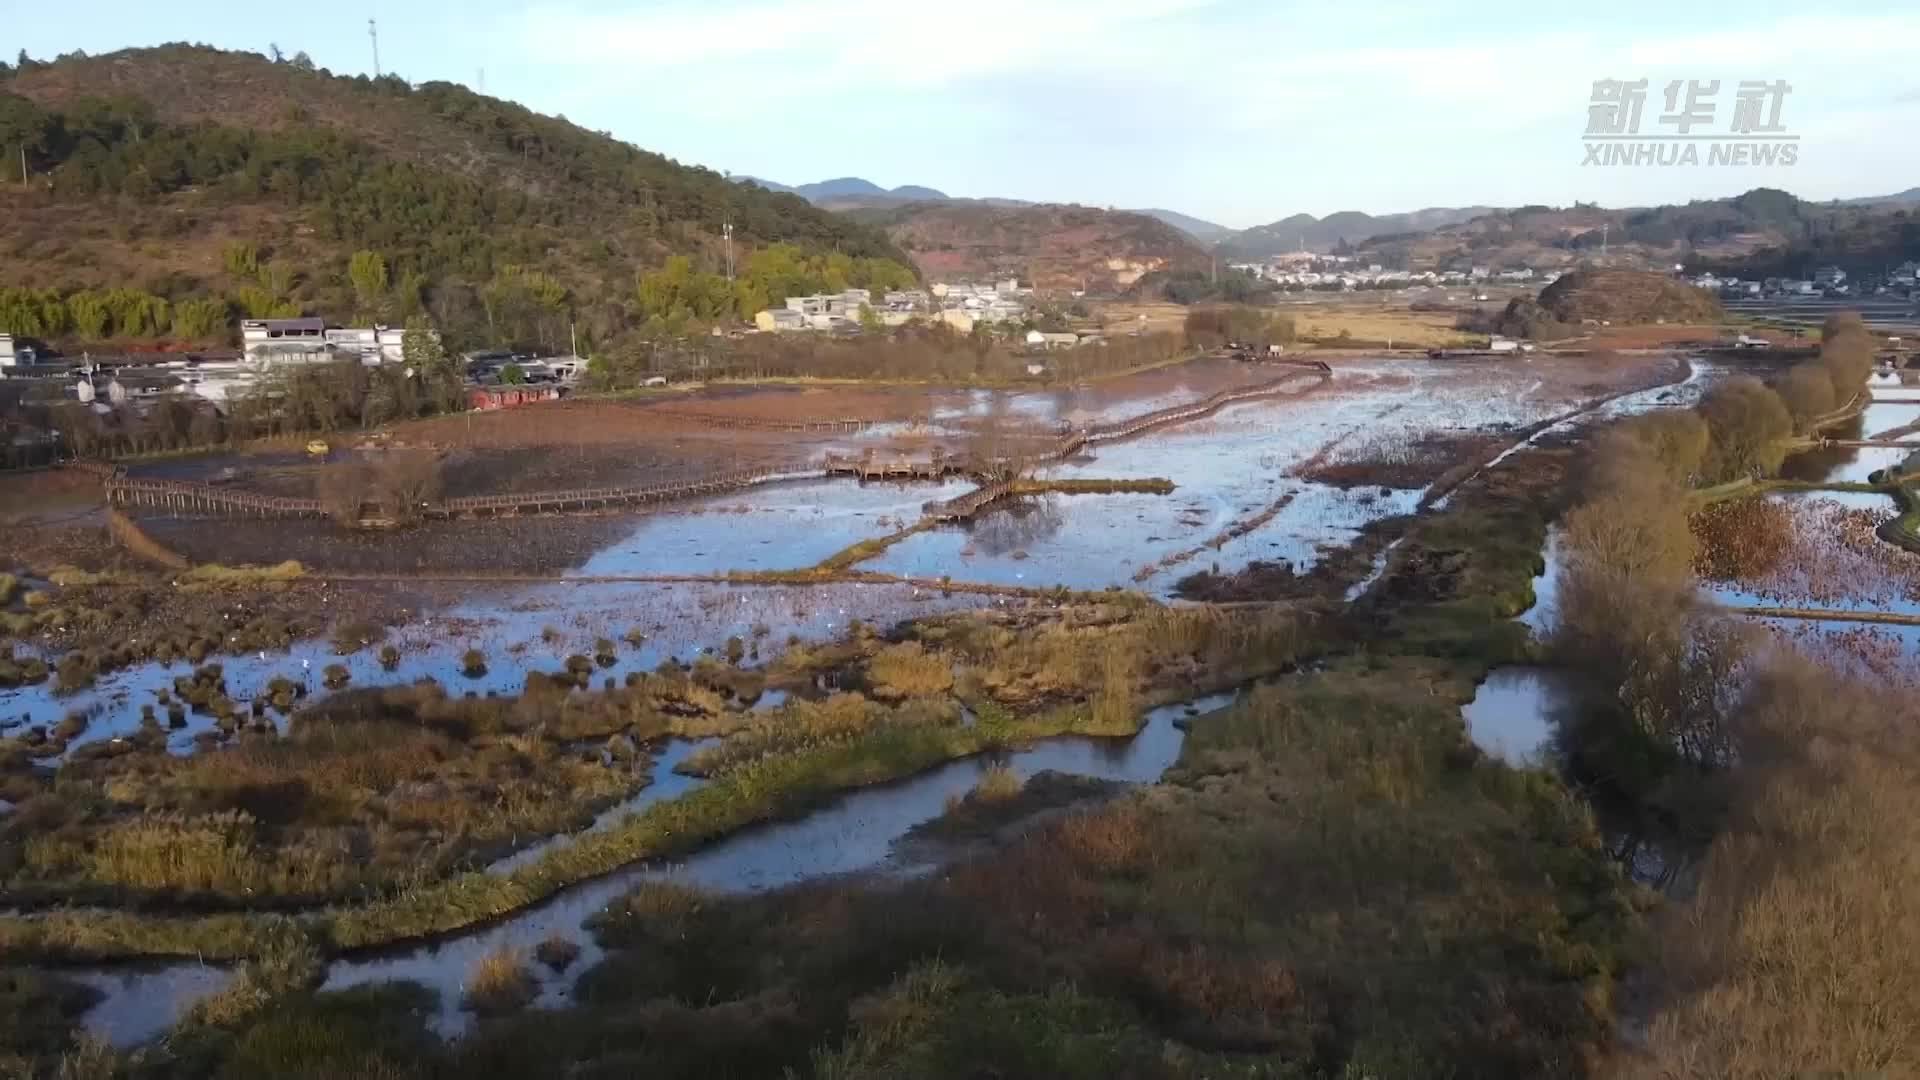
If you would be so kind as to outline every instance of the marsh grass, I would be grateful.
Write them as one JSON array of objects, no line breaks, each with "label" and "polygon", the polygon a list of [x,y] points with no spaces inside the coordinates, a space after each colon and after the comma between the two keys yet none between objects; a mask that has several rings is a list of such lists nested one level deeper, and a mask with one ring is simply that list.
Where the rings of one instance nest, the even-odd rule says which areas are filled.
[{"label": "marsh grass", "polygon": [[521,1010],[538,996],[539,985],[523,954],[517,949],[504,947],[484,955],[469,972],[465,982],[462,1007],[484,1016],[495,1016]]},{"label": "marsh grass", "polygon": [[200,591],[283,588],[305,577],[305,568],[297,561],[287,561],[274,565],[229,567],[216,564],[205,564],[192,568],[177,578],[178,587],[186,591]]},{"label": "marsh grass", "polygon": [[34,1061],[48,1062],[74,1045],[81,1016],[101,997],[96,990],[51,973],[8,967],[0,969],[0,1068],[16,1067],[22,1076],[32,1076]]},{"label": "marsh grass", "polygon": [[868,662],[867,676],[875,696],[884,700],[900,701],[907,698],[943,694],[952,687],[954,678],[951,661],[946,657],[928,653],[920,642],[905,642],[884,648]]}]

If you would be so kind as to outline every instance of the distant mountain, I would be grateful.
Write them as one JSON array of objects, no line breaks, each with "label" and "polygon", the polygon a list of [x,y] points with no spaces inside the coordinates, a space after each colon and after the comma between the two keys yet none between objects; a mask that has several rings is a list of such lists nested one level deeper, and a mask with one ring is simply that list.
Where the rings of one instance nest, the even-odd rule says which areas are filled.
[{"label": "distant mountain", "polygon": [[1560,207],[1537,205],[1485,212],[1468,220],[1436,228],[1377,235],[1354,243],[1354,252],[1369,261],[1416,270],[1470,267],[1564,269],[1601,262],[1610,267],[1662,267],[1681,262],[1691,268],[1749,276],[1800,275],[1822,265],[1837,265],[1853,273],[1877,270],[1920,256],[1920,217],[1913,205],[1875,199],[1855,204],[1804,201],[1783,190],[1759,188],[1734,197],[1652,207],[1606,208],[1588,204]]},{"label": "distant mountain", "polygon": [[1150,273],[1205,270],[1210,257],[1191,236],[1158,219],[1142,213],[1053,204],[1005,206],[970,200],[947,200],[852,210],[845,215],[860,223],[879,227],[910,256],[929,281],[1015,277],[1045,291],[1120,292]]},{"label": "distant mountain", "polygon": [[756,184],[770,191],[796,194],[818,205],[834,204],[838,208],[866,205],[945,200],[949,196],[933,188],[916,185],[904,185],[889,189],[860,177],[842,177],[794,186],[790,186],[754,177],[741,176],[735,180]]},{"label": "distant mountain", "polygon": [[1185,233],[1204,244],[1210,244],[1232,234],[1234,230],[1221,225],[1174,211],[1160,208],[1149,208],[1130,211],[1157,219]]},{"label": "distant mountain", "polygon": [[1378,236],[1427,231],[1459,224],[1493,211],[1493,207],[1475,206],[1455,208],[1432,208],[1378,216],[1356,211],[1340,211],[1319,219],[1310,214],[1296,214],[1269,224],[1234,233],[1222,240],[1219,246],[1221,255],[1254,261],[1294,251],[1326,252],[1344,244],[1351,245]]},{"label": "distant mountain", "polygon": [[1920,186],[1890,195],[1853,198],[1839,201],[1844,205],[1909,205],[1920,204]]}]

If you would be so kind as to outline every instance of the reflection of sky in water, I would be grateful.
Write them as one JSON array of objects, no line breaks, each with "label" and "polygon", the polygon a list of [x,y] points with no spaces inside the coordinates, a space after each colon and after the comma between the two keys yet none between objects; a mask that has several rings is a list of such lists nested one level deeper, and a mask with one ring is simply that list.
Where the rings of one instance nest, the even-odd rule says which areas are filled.
[{"label": "reflection of sky in water", "polygon": [[1920,679],[1920,627],[1860,622],[1763,619],[1756,621],[1773,629],[1781,638],[1818,661],[1852,673],[1871,675],[1910,686]]},{"label": "reflection of sky in water", "polygon": [[[1892,429],[1920,422],[1920,398],[1910,403],[1886,402],[1877,399],[1875,404],[1868,406],[1862,413],[1861,427],[1866,436],[1871,437]],[[1899,436],[1903,441],[1914,436]]]},{"label": "reflection of sky in water", "polygon": [[[1258,400],[1232,405],[1210,418],[1091,449],[1087,457],[1043,470],[1043,476],[1061,479],[1168,478],[1177,486],[1170,496],[1130,495],[1054,496],[1020,509],[992,512],[968,527],[948,527],[910,536],[861,568],[904,575],[1032,586],[1062,584],[1075,588],[1142,587],[1167,596],[1180,578],[1216,564],[1230,572],[1256,560],[1288,560],[1303,572],[1314,566],[1323,547],[1347,544],[1362,526],[1381,517],[1413,512],[1419,491],[1337,490],[1286,475],[1336,438],[1350,450],[1370,441],[1397,448],[1432,430],[1478,431],[1502,425],[1522,426],[1569,409],[1573,401],[1542,393],[1544,380],[1508,379],[1494,385],[1462,378],[1460,369],[1421,361],[1344,365],[1341,374],[1400,375],[1404,380],[1362,393]],[[1258,515],[1290,493],[1293,500],[1264,526],[1136,583],[1136,573],[1161,559],[1203,545],[1235,523]]]},{"label": "reflection of sky in water", "polygon": [[956,497],[974,486],[965,480],[953,479],[940,484],[861,484],[845,478],[778,485],[718,497],[687,508],[645,515],[628,535],[603,549],[572,573],[576,576],[715,573],[730,570],[783,570],[810,567],[854,543],[881,536],[919,518],[925,502]]},{"label": "reflection of sky in water", "polygon": [[1548,754],[1554,731],[1555,712],[1564,706],[1569,692],[1566,675],[1553,669],[1519,666],[1495,669],[1477,689],[1474,699],[1463,707],[1462,713],[1470,738],[1487,753],[1515,766],[1540,765]]}]

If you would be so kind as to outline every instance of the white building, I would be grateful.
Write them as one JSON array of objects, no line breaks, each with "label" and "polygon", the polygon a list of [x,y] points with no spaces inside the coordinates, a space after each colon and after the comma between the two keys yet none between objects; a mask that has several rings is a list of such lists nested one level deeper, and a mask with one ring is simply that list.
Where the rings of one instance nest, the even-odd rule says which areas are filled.
[{"label": "white building", "polygon": [[17,359],[13,337],[7,333],[0,333],[0,368],[11,367],[16,364]]},{"label": "white building", "polygon": [[324,362],[344,358],[355,358],[368,365],[401,362],[404,358],[404,329],[378,325],[368,328],[330,327],[320,318],[245,320],[241,323],[243,347],[248,357],[260,364]]}]

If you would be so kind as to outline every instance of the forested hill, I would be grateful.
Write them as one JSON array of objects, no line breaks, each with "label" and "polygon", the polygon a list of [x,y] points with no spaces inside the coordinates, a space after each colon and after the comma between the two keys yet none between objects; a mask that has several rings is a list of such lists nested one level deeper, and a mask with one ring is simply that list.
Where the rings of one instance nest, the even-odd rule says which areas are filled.
[{"label": "forested hill", "polygon": [[[767,192],[454,84],[335,76],[306,63],[182,44],[89,57],[75,55],[0,72],[0,287],[34,287],[43,293],[140,289],[178,310],[183,303],[226,302],[229,316],[305,311],[340,318],[428,311],[461,338],[548,339],[572,317],[596,339],[617,336],[650,317],[688,314],[644,309],[636,276],[686,255],[695,274],[723,268],[722,223],[731,219],[738,259],[772,248],[783,275],[771,288],[894,283],[909,263],[883,232],[820,210],[795,195]],[[768,283],[743,282],[721,307],[744,309],[767,301]],[[109,327],[104,332],[165,336],[170,326]],[[31,179],[22,186],[17,148],[24,143]]]}]

